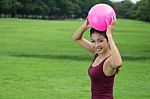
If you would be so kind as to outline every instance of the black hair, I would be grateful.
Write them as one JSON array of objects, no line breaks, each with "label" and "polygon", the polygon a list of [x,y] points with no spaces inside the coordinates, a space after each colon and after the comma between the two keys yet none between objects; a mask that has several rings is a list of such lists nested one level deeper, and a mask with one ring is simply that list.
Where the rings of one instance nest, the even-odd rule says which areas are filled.
[{"label": "black hair", "polygon": [[106,39],[108,42],[108,38],[106,34],[106,31],[100,31],[93,28],[91,28],[90,31],[90,38],[93,33],[98,33],[106,38]]}]

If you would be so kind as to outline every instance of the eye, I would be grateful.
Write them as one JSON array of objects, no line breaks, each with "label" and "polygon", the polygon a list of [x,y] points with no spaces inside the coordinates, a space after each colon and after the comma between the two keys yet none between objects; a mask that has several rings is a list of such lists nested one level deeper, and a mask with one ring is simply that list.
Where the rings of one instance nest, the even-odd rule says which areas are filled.
[{"label": "eye", "polygon": [[99,40],[97,41],[99,42],[103,42],[103,40],[101,39]]},{"label": "eye", "polygon": [[93,43],[96,41],[92,40],[90,41]]}]

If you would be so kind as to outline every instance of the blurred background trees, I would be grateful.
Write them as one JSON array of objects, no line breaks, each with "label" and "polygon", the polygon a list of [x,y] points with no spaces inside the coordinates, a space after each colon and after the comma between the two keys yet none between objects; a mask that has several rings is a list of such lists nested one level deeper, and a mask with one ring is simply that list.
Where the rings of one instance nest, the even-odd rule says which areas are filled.
[{"label": "blurred background trees", "polygon": [[117,14],[117,17],[121,18],[132,19],[136,19],[144,21],[150,22],[150,0],[141,0],[135,4],[133,3],[129,0],[125,0],[121,2],[112,2],[109,0],[67,0],[0,0],[0,17],[10,17],[25,18],[44,19],[59,19],[78,18],[86,18],[87,14],[91,7],[98,3],[105,3],[111,5],[115,10]]}]

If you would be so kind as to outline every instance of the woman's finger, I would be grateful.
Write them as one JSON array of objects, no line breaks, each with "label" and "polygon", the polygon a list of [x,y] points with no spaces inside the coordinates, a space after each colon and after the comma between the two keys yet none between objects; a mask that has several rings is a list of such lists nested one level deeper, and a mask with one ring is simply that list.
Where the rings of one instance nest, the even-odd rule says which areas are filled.
[{"label": "woman's finger", "polygon": [[117,20],[115,16],[113,18],[114,22],[114,26],[116,24]]},{"label": "woman's finger", "polygon": [[105,21],[108,28],[109,24],[109,23],[107,19],[105,19]]},{"label": "woman's finger", "polygon": [[114,15],[114,20],[116,24],[117,20],[117,19]]},{"label": "woman's finger", "polygon": [[112,26],[114,23],[114,18],[115,17],[111,16],[111,21],[112,19],[111,24]]},{"label": "woman's finger", "polygon": [[116,17],[114,16],[111,17],[112,20],[111,25],[113,25],[113,27],[116,23]]}]

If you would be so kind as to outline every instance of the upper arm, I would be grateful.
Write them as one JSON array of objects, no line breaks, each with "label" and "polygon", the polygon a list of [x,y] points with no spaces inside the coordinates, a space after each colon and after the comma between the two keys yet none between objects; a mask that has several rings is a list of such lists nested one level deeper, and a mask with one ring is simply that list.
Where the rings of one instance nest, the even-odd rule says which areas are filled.
[{"label": "upper arm", "polygon": [[112,56],[110,56],[107,61],[107,62],[110,68],[111,67],[112,69],[116,69],[121,67],[120,66],[116,66],[113,61],[112,58]]},{"label": "upper arm", "polygon": [[78,40],[76,40],[76,42],[88,51],[93,54],[95,53],[95,52],[91,44],[91,42],[83,38],[82,38]]}]

